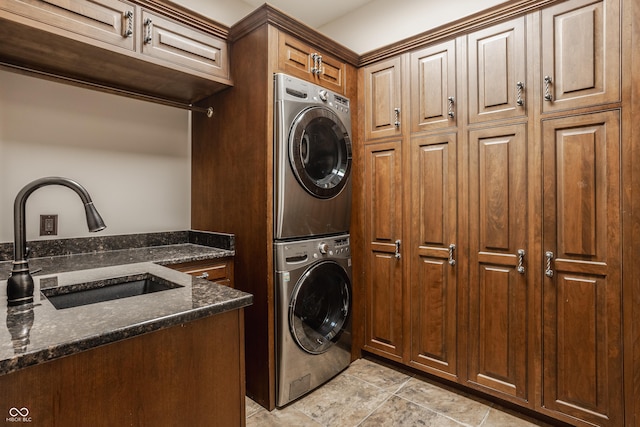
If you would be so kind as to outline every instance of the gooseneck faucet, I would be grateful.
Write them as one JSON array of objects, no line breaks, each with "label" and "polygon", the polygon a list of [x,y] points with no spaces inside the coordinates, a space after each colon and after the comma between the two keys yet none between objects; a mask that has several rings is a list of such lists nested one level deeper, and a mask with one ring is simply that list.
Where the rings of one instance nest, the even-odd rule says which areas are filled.
[{"label": "gooseneck faucet", "polygon": [[100,231],[106,228],[105,224],[94,206],[90,196],[85,188],[71,179],[60,177],[46,177],[34,181],[28,184],[17,194],[14,204],[14,261],[11,275],[7,282],[7,298],[9,307],[33,302],[34,281],[29,271],[27,259],[29,254],[26,245],[25,216],[25,209],[27,198],[36,190],[47,185],[61,185],[69,188],[76,192],[84,203],[88,229],[92,232]]}]

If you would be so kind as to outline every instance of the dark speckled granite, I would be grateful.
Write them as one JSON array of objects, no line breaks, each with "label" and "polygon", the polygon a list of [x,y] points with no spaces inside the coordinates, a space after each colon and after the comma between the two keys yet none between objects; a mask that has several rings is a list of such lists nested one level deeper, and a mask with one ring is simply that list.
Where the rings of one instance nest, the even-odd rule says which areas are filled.
[{"label": "dark speckled granite", "polygon": [[[194,230],[182,231],[136,234],[108,236],[97,235],[83,238],[42,240],[26,242],[30,252],[30,258],[46,257],[110,251],[139,248],[173,245],[188,243],[230,250],[235,250],[234,236],[231,234],[207,232]],[[13,242],[9,243],[0,243],[0,261],[13,261]]]},{"label": "dark speckled granite", "polygon": [[[16,370],[89,349],[101,345],[250,305],[252,301],[251,295],[226,286],[220,285],[167,268],[159,264],[169,264],[231,256],[235,255],[233,250],[216,248],[185,242],[169,245],[107,251],[95,253],[34,258],[29,261],[31,269],[42,268],[41,272],[34,276],[35,286],[34,303],[16,308],[6,306],[6,280],[0,281],[0,319],[4,319],[4,325],[0,324],[0,376]],[[40,288],[69,286],[81,283],[106,280],[110,278],[146,274],[146,272],[181,286],[175,289],[66,309],[58,310],[41,294]],[[11,262],[1,262],[0,271],[7,278]]]}]

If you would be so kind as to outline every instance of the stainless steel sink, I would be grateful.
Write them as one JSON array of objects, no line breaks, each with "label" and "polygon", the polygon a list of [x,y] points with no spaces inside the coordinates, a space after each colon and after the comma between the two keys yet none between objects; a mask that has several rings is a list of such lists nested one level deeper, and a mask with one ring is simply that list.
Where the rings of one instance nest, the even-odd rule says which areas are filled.
[{"label": "stainless steel sink", "polygon": [[91,282],[75,284],[56,288],[41,289],[41,293],[53,304],[56,309],[63,309],[141,295],[183,287],[179,285],[148,273],[138,275],[114,278]]}]

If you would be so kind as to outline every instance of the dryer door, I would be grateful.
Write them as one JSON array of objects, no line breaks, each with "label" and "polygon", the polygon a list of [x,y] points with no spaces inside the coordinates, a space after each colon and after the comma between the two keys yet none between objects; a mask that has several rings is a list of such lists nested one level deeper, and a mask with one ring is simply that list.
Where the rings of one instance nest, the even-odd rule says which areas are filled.
[{"label": "dryer door", "polygon": [[339,194],[347,182],[350,174],[352,155],[351,141],[347,130],[337,115],[327,107],[312,107],[302,111],[294,121],[289,134],[289,157],[295,176],[306,191],[316,197],[326,199],[334,197]]},{"label": "dryer door", "polygon": [[334,261],[322,261],[311,266],[299,279],[293,291],[289,309],[289,326],[294,339],[301,348],[310,354],[319,354],[327,351],[340,336],[346,325],[349,316],[351,303],[351,283],[346,271]]}]

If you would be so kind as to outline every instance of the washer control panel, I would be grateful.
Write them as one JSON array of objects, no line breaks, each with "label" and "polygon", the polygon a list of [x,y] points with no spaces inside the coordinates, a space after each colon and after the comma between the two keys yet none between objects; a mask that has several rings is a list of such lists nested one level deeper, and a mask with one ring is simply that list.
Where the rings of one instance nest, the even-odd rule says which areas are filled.
[{"label": "washer control panel", "polygon": [[324,259],[351,259],[349,234],[340,236],[331,236],[320,238],[288,242],[279,242],[275,243],[276,267],[278,271],[289,269],[295,265],[298,266],[315,262]]}]

